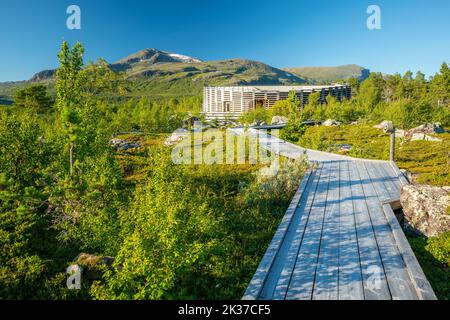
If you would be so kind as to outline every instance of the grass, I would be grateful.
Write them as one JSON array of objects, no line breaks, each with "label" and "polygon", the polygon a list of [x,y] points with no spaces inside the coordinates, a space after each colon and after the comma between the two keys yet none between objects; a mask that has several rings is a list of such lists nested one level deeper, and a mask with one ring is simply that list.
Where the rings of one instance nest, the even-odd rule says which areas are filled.
[{"label": "grass", "polygon": [[[211,214],[209,219],[215,227],[206,237],[212,239],[214,244],[207,252],[204,259],[194,264],[177,276],[176,285],[164,294],[164,299],[240,299],[249,283],[295,191],[291,187],[284,189],[282,184],[258,185],[255,173],[260,169],[262,165],[243,164],[225,165],[183,165],[182,178],[193,199],[200,196],[205,199]],[[163,147],[164,138],[169,134],[151,134],[138,135],[128,134],[117,137],[128,141],[139,142],[142,147],[140,151],[133,151],[127,154],[118,151],[117,155],[130,190],[140,183],[144,183],[151,165],[146,154]],[[289,179],[300,180],[298,172],[284,175]],[[297,187],[296,182],[289,185]]]},{"label": "grass", "polygon": [[[389,160],[389,149],[390,139],[389,135],[367,124],[361,124],[359,125],[344,125],[336,127],[308,127],[298,144],[304,147],[314,149],[342,154],[346,154],[353,157],[361,158]],[[437,136],[443,140],[442,142],[416,141],[407,142],[401,139],[396,139],[396,163],[401,168],[407,169],[415,175],[417,183],[435,185],[439,186],[446,185],[450,185],[450,175],[449,171],[450,155],[450,133],[445,133]],[[354,147],[348,152],[343,152],[339,151],[339,144],[348,144]]]},{"label": "grass", "polygon": [[421,266],[437,296],[441,300],[450,300],[450,231],[438,237],[427,238],[412,236],[408,236],[409,242],[418,259]]}]

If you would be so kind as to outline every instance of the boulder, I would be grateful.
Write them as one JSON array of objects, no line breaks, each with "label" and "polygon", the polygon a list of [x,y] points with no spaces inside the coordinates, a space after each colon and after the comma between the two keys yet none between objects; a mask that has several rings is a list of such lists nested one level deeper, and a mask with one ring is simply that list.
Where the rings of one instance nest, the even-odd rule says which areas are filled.
[{"label": "boulder", "polygon": [[415,141],[420,140],[431,141],[440,142],[443,140],[441,139],[436,137],[430,136],[426,134],[422,133],[412,133],[410,136],[410,141]]},{"label": "boulder", "polygon": [[171,146],[175,145],[179,142],[183,140],[184,138],[188,136],[188,130],[186,129],[177,129],[165,140],[164,145],[167,146]]},{"label": "boulder", "polygon": [[74,266],[78,266],[80,271],[82,272],[82,279],[90,281],[95,280],[101,280],[103,272],[107,269],[112,267],[115,259],[113,257],[105,256],[98,256],[90,254],[84,253],[80,253],[74,260]]},{"label": "boulder", "polygon": [[390,121],[385,120],[383,121],[379,124],[378,125],[374,125],[373,128],[384,130],[384,128],[385,128],[389,125]]},{"label": "boulder", "polygon": [[440,187],[425,185],[406,185],[402,187],[400,201],[404,212],[407,228],[426,236],[437,236],[450,230],[450,216],[447,211],[450,204],[450,187]]},{"label": "boulder", "polygon": [[445,131],[442,127],[440,123],[427,123],[414,128],[409,130],[408,133],[411,135],[416,134],[416,133],[428,135],[429,134],[438,134],[445,133]]},{"label": "boulder", "polygon": [[272,125],[281,124],[286,124],[290,121],[289,120],[287,117],[281,116],[276,116],[272,117],[271,123]]},{"label": "boulder", "polygon": [[346,152],[350,152],[348,151],[352,150],[353,146],[348,144],[337,144],[339,145],[335,145],[339,148],[339,151]]},{"label": "boulder", "polygon": [[109,141],[109,145],[114,149],[117,150],[121,150],[126,151],[130,149],[135,149],[140,148],[140,144],[139,143],[131,142],[126,141],[118,138],[114,138]]},{"label": "boulder", "polygon": [[326,120],[324,123],[323,121],[323,125],[328,127],[331,126],[337,126],[341,125],[341,122],[331,119]]},{"label": "boulder", "polygon": [[395,132],[395,137],[398,138],[404,138],[405,136],[405,130],[400,129],[396,129]]}]

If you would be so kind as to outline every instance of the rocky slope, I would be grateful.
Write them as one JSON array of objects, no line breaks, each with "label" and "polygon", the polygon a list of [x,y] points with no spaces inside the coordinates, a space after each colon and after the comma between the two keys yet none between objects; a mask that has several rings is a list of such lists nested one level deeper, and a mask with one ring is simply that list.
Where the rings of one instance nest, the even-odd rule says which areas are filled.
[{"label": "rocky slope", "polygon": [[334,67],[303,67],[285,68],[284,70],[291,72],[302,78],[306,78],[310,81],[315,82],[332,82],[342,80],[346,80],[355,77],[362,81],[366,79],[370,75],[370,70],[364,68],[353,64],[349,64],[351,65],[346,65]]},{"label": "rocky slope", "polygon": [[[122,72],[130,82],[130,96],[152,95],[163,96],[190,95],[199,95],[204,85],[249,85],[253,84],[282,85],[302,84],[308,82],[334,81],[347,79],[354,76],[364,79],[370,71],[356,65],[316,68],[312,67],[304,68],[289,68],[284,70],[278,69],[257,61],[242,59],[230,59],[218,61],[207,61],[181,54],[151,48],[142,50],[110,64],[111,69],[117,72]],[[17,88],[33,83],[48,83],[51,88],[56,70],[44,70],[34,75],[30,80],[16,83],[0,83],[0,93],[3,101],[10,101],[13,91]]]}]

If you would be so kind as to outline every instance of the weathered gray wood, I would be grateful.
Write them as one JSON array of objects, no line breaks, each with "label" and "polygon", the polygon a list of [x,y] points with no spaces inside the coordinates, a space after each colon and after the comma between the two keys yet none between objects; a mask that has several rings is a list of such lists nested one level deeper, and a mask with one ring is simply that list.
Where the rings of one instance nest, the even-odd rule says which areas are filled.
[{"label": "weathered gray wood", "polygon": [[386,189],[384,183],[387,178],[383,176],[380,175],[375,165],[375,163],[369,162],[363,162],[366,169],[369,175],[370,179],[370,180],[374,186],[377,192],[378,198],[382,201],[386,201],[392,198],[390,191]]},{"label": "weathered gray wood", "polygon": [[286,299],[304,300],[308,300],[312,298],[313,287],[314,283],[319,247],[321,239],[323,220],[326,205],[326,201],[330,172],[329,162],[325,162],[321,172],[319,183],[313,203],[303,239],[292,276],[286,297]]},{"label": "weathered gray wood", "polygon": [[406,265],[410,278],[418,294],[420,299],[427,300],[436,300],[437,298],[421,267],[410,246],[407,239],[400,226],[390,205],[386,203],[383,206],[384,213],[391,227],[395,239],[400,252]]},{"label": "weathered gray wood", "polygon": [[270,271],[282,245],[287,230],[300,200],[303,194],[303,191],[308,183],[311,175],[311,167],[306,173],[297,191],[292,200],[290,205],[279,226],[274,237],[271,242],[252,279],[244,295],[243,299],[247,300],[251,300],[259,298],[270,272]]},{"label": "weathered gray wood", "polygon": [[384,188],[381,180],[374,178],[373,180],[369,175],[365,162],[357,162],[357,166],[360,177],[364,181],[363,188],[366,200],[377,241],[385,272],[392,298],[396,300],[414,300],[419,298],[412,285],[403,260],[397,248],[393,235],[382,210],[381,203],[385,197],[380,193]]},{"label": "weathered gray wood", "polygon": [[331,165],[331,173],[328,191],[322,235],[322,239],[320,247],[319,257],[314,286],[313,300],[338,300],[338,281],[339,259],[339,234],[339,163],[334,161]]},{"label": "weathered gray wood", "polygon": [[[356,159],[306,149],[281,141],[278,145],[272,136],[261,135],[260,146],[276,153],[297,159],[305,153],[320,162],[316,171],[309,175],[309,179],[303,181],[261,262],[244,297],[251,299],[430,299],[435,299],[435,295],[413,253],[389,205],[383,203],[399,197],[400,186],[409,183],[393,162]],[[303,190],[299,197],[299,189]]]},{"label": "weathered gray wood", "polygon": [[400,170],[395,162],[390,162],[392,168],[400,181],[402,185],[406,185],[410,183],[409,182],[404,175]]},{"label": "weathered gray wood", "polygon": [[390,167],[389,163],[380,163],[376,164],[372,163],[371,166],[373,166],[379,180],[383,182],[385,189],[382,190],[386,196],[390,199],[395,199],[400,197],[400,191],[399,187],[397,187],[390,176],[383,169],[385,166],[390,168]]},{"label": "weathered gray wood", "polygon": [[340,199],[339,203],[340,207],[340,222],[339,245],[339,300],[364,300],[361,268],[359,258],[359,251],[355,224],[355,220],[352,195],[351,190],[351,183],[349,173],[349,161],[340,161]]},{"label": "weathered gray wood", "polygon": [[[281,243],[271,269],[268,275],[260,295],[260,299],[268,299],[272,298],[278,280],[281,274],[288,252],[290,246],[292,242],[295,230],[303,214],[303,212],[298,209],[300,202],[307,196],[308,192],[307,187],[310,183],[312,171],[311,166],[303,179],[299,188],[294,196],[286,213],[291,215],[288,226],[284,225],[282,229],[275,235]],[[283,234],[282,241],[281,238]]]},{"label": "weathered gray wood", "polygon": [[276,287],[272,297],[274,300],[285,299],[288,288],[292,275],[302,241],[312,205],[315,196],[321,173],[323,163],[319,163],[312,177],[307,185],[305,192],[305,197],[302,198],[297,209],[299,218],[296,223],[292,223],[294,227],[290,236],[292,238],[281,273],[276,284]]},{"label": "weathered gray wood", "polygon": [[364,294],[365,300],[389,300],[391,297],[382,262],[370,216],[366,201],[360,176],[355,162],[353,162],[350,170],[351,188],[356,224],[361,267],[363,278]]},{"label": "weathered gray wood", "polygon": [[383,173],[386,177],[389,177],[389,179],[395,186],[395,187],[399,194],[402,184],[399,178],[393,168],[390,162],[387,162],[380,166]]}]

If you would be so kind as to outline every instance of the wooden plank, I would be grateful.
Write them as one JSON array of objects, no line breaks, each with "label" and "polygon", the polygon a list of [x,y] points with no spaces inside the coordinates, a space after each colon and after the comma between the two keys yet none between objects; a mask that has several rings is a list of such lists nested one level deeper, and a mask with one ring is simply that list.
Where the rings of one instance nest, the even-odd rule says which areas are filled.
[{"label": "wooden plank", "polygon": [[292,239],[284,263],[280,276],[278,279],[272,298],[276,300],[285,299],[286,295],[295,265],[306,227],[316,192],[317,187],[320,179],[323,163],[318,163],[313,176],[310,180],[306,187],[305,196],[301,201],[297,209],[299,221],[293,224],[294,228],[291,235]]},{"label": "wooden plank", "polygon": [[413,283],[419,298],[423,300],[438,300],[420,265],[404,233],[400,226],[390,205],[386,203],[383,206],[384,213],[390,225],[399,250],[402,255],[410,277]]},{"label": "wooden plank", "polygon": [[325,162],[321,172],[321,176],[305,231],[305,234],[302,242],[286,297],[286,299],[303,300],[310,300],[312,296],[314,281],[321,238],[323,222],[324,217],[330,172],[330,166],[329,162]]},{"label": "wooden plank", "polygon": [[252,300],[258,298],[265,284],[273,264],[286,234],[286,232],[290,224],[298,204],[302,196],[303,191],[309,180],[311,175],[311,167],[306,173],[298,189],[291,202],[291,203],[278,228],[255,273],[244,295],[243,299],[248,300]]},{"label": "wooden plank", "polygon": [[366,300],[389,300],[391,297],[382,262],[378,246],[369,213],[365,197],[361,180],[355,163],[353,163],[350,172],[351,186],[353,205],[355,216],[358,241],[360,260],[363,279],[364,296]]},{"label": "wooden plank", "polygon": [[404,174],[401,172],[399,168],[395,162],[390,162],[392,168],[400,181],[402,185],[408,185],[409,183],[409,182],[406,178]]},{"label": "wooden plank", "polygon": [[352,193],[351,192],[351,182],[349,174],[349,161],[340,161],[340,191],[339,206],[340,216],[339,249],[339,300],[363,300],[364,298],[361,269],[359,257],[359,251],[356,232]]},{"label": "wooden plank", "polygon": [[363,188],[369,212],[383,264],[392,299],[399,300],[410,300],[419,299],[413,287],[405,266],[403,259],[399,252],[392,234],[391,229],[384,215],[380,202],[382,197],[379,193],[385,188],[379,179],[372,179],[366,166],[366,162],[357,162],[358,172],[363,183]]},{"label": "wooden plank", "polygon": [[313,300],[338,300],[338,281],[339,259],[339,242],[336,240],[339,239],[339,166],[338,162],[334,161],[331,166],[331,173],[328,191],[327,198],[322,236],[322,240],[320,246],[319,258],[314,285]]},{"label": "wooden plank", "polygon": [[389,177],[389,179],[395,186],[395,187],[398,191],[399,194],[402,186],[402,184],[400,180],[394,170],[391,164],[391,162],[386,162],[381,165],[381,169],[385,175]]},{"label": "wooden plank", "polygon": [[[381,168],[385,164],[379,163],[377,164],[372,164],[378,177],[385,187],[384,191],[387,195],[388,199],[398,199],[400,196],[400,187],[396,186],[392,179],[390,175],[386,173],[387,172]],[[387,162],[385,166],[390,166]]]},{"label": "wooden plank", "polygon": [[[308,171],[308,178],[303,180],[286,213],[287,214],[292,214],[288,228],[283,227],[281,232],[279,233],[285,235],[279,248],[275,259],[259,296],[260,299],[272,299],[275,288],[279,278],[280,278],[284,264],[288,255],[288,251],[293,241],[295,231],[298,227],[298,225],[302,218],[303,212],[298,209],[300,204],[304,202],[310,191],[309,188],[311,182],[315,177],[317,169],[311,172],[311,167]],[[277,236],[277,233],[274,238],[274,240]]]},{"label": "wooden plank", "polygon": [[[290,245],[292,243],[294,231],[297,227],[303,213],[297,209],[300,203],[308,194],[307,186],[309,185],[312,178],[312,171],[310,166],[310,168],[303,179],[299,188],[293,198],[289,207],[286,212],[286,215],[292,215],[288,226],[283,226],[282,230],[278,233],[284,235],[276,256],[261,292],[259,298],[264,299],[271,299],[287,256]],[[277,233],[274,237],[274,240],[277,236]]]},{"label": "wooden plank", "polygon": [[377,194],[382,203],[383,202],[393,198],[390,191],[386,189],[386,187],[384,183],[387,178],[386,176],[380,174],[375,165],[373,162],[363,162],[369,175],[370,179],[372,183],[373,184],[377,186]]}]

